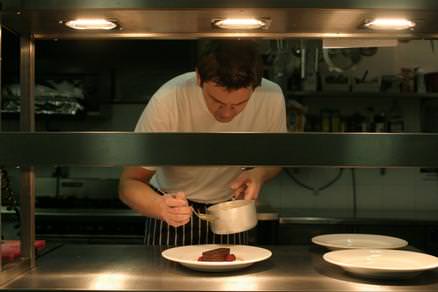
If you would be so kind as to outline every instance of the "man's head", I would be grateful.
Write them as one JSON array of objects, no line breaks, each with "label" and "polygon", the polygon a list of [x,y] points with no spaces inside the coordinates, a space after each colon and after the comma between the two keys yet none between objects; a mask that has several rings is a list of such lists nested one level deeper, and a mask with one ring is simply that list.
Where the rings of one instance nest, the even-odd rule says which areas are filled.
[{"label": "man's head", "polygon": [[263,72],[263,64],[255,42],[252,40],[213,40],[204,44],[198,59],[196,70],[197,70],[198,85],[202,88],[208,109],[219,122],[229,122],[243,110],[255,88],[260,85]]}]

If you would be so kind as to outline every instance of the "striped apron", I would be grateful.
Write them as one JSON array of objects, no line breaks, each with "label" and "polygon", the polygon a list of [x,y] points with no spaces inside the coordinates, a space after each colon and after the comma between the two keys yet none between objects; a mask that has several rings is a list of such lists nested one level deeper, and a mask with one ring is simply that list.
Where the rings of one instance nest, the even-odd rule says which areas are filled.
[{"label": "striped apron", "polygon": [[[169,226],[166,222],[159,219],[151,218],[146,218],[145,225],[145,233],[144,242],[146,245],[159,246],[177,246],[201,244],[248,244],[248,231],[234,234],[224,235],[217,235],[212,232],[207,221],[199,219],[193,212],[190,222],[182,226],[177,227]],[[189,205],[199,212],[205,213],[207,208],[212,205],[192,202],[189,201]]]}]

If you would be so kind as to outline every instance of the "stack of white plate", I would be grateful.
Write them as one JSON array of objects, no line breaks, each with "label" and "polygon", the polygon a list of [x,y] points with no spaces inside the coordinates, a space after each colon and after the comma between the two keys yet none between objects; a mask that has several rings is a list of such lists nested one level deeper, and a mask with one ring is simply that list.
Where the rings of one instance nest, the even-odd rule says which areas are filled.
[{"label": "stack of white plate", "polygon": [[313,243],[326,247],[333,250],[323,255],[323,259],[332,264],[339,266],[345,270],[356,275],[373,278],[389,278],[393,279],[408,278],[413,277],[424,271],[432,269],[438,268],[438,258],[434,256],[423,253],[397,249],[407,246],[408,242],[399,238],[389,236],[370,234],[329,234],[317,236],[311,239]]}]

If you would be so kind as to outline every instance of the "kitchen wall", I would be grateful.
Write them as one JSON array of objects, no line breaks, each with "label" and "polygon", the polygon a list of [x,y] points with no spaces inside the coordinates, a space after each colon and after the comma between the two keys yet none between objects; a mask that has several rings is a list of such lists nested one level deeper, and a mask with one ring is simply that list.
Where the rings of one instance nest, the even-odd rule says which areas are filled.
[{"label": "kitchen wall", "polygon": [[[382,169],[356,169],[356,189],[357,211],[438,211],[438,177],[436,173],[422,173],[416,168],[404,169],[387,169],[382,173]],[[318,216],[320,210],[352,209],[354,205],[353,196],[352,173],[351,169],[345,169],[340,179],[327,189],[317,192],[306,189],[293,182],[287,175],[283,174],[265,186],[261,195],[261,204],[271,206],[275,208],[293,208],[314,210],[314,215]],[[303,183],[316,189],[326,184],[334,178],[339,170],[326,168],[316,169],[312,168],[306,169],[302,168],[294,175]]]},{"label": "kitchen wall", "polygon": [[[417,168],[397,169],[355,169],[357,211],[414,211],[425,212],[438,210],[438,174],[434,172],[426,172]],[[354,204],[352,169],[344,169],[341,178],[325,190],[317,192],[305,188],[294,182],[289,176],[284,173],[264,187],[261,197],[261,204],[279,208],[294,208],[315,210],[313,215],[317,216],[321,210],[352,209]],[[380,48],[374,56],[365,58],[352,70],[345,73],[354,76],[360,76],[368,69],[367,80],[384,75],[398,74],[401,67],[412,68],[421,68],[425,73],[438,71],[438,52],[430,41],[411,41],[405,43],[401,43],[395,48]],[[368,99],[366,95],[342,97],[340,93],[338,97],[309,97],[301,101],[308,107],[310,113],[318,113],[323,108],[329,107],[339,109],[342,114],[347,115],[359,110],[372,106],[378,110],[389,110],[393,98],[379,97],[371,94]],[[290,170],[294,177],[309,187],[316,189],[327,184],[337,176],[339,169],[331,168],[300,168]],[[421,132],[421,108],[422,100],[414,97],[399,98],[398,102],[401,107],[405,124],[405,132]],[[327,68],[322,67],[322,71],[327,72]]]}]

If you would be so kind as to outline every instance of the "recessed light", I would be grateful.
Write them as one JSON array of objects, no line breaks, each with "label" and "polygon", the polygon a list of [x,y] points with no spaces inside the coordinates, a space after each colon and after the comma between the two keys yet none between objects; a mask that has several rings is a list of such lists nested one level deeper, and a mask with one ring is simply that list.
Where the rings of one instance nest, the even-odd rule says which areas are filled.
[{"label": "recessed light", "polygon": [[415,27],[415,22],[402,18],[377,18],[370,21],[365,22],[365,27],[376,30],[402,30],[409,29]]},{"label": "recessed light", "polygon": [[65,25],[73,29],[80,30],[109,30],[113,29],[117,27],[117,25],[115,22],[104,19],[77,19],[73,20],[65,21]]},{"label": "recessed light", "polygon": [[245,18],[227,18],[223,19],[216,19],[212,21],[212,23],[215,27],[223,29],[242,29],[253,30],[258,29],[265,28],[269,25],[269,20],[267,19]]}]

